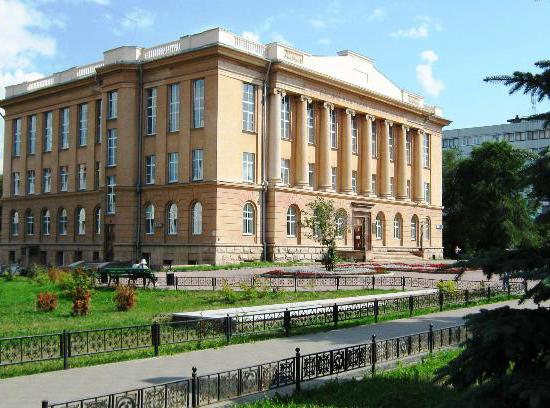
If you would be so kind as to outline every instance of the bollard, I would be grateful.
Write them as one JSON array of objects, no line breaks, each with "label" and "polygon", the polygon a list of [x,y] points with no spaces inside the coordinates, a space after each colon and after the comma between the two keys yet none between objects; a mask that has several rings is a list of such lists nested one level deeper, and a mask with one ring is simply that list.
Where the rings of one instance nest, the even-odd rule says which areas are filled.
[{"label": "bollard", "polygon": [[191,400],[192,406],[193,408],[197,407],[197,368],[192,366],[191,390]]},{"label": "bollard", "polygon": [[376,289],[375,288],[375,277],[373,274],[372,279],[372,290]]},{"label": "bollard", "polygon": [[332,311],[334,327],[337,328],[338,322],[338,306],[336,303],[333,305],[333,309]]},{"label": "bollard", "polygon": [[290,335],[290,331],[291,321],[290,312],[287,308],[284,312],[284,325],[285,335],[288,336]]},{"label": "bollard", "polygon": [[403,276],[401,280],[402,282],[401,281],[402,291],[406,290],[405,289],[405,277]]},{"label": "bollard", "polygon": [[152,343],[154,350],[154,356],[158,356],[159,354],[160,331],[160,326],[158,322],[157,323],[153,323],[151,327],[151,333]]},{"label": "bollard", "polygon": [[296,392],[300,392],[301,388],[301,363],[300,348],[296,348],[295,350],[296,354],[295,359],[295,374]]},{"label": "bollard", "polygon": [[212,290],[215,291],[216,285],[216,279],[214,276],[211,280]]},{"label": "bollard", "polygon": [[225,329],[226,341],[228,345],[231,341],[232,331],[231,323],[232,325],[231,318],[228,313],[227,316],[225,318]]},{"label": "bollard", "polygon": [[376,347],[376,335],[374,334],[372,335],[371,346],[371,375],[373,376],[375,375],[376,365],[377,354]]},{"label": "bollard", "polygon": [[428,342],[429,352],[432,353],[433,351],[433,343],[434,345],[433,336],[433,324],[430,323],[429,326]]},{"label": "bollard", "polygon": [[379,308],[378,299],[375,299],[374,302],[374,311],[375,323],[379,322],[378,321]]}]

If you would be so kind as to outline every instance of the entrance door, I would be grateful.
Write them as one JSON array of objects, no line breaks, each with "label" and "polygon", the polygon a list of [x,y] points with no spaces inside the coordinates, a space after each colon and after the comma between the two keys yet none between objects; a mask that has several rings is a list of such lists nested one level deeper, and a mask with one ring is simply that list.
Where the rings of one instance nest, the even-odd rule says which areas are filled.
[{"label": "entrance door", "polygon": [[364,223],[364,218],[356,218],[354,224],[353,230],[354,244],[354,250],[364,250],[365,248],[365,240],[364,227],[365,221]]},{"label": "entrance door", "polygon": [[115,237],[115,235],[114,224],[106,224],[105,227],[105,261],[113,261],[114,257],[113,244]]}]

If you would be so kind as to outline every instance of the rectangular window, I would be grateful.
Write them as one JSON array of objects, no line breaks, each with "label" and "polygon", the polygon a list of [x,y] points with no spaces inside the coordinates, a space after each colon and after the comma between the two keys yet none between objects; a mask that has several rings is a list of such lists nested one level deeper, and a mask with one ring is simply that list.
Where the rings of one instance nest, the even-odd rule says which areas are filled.
[{"label": "rectangular window", "polygon": [[395,190],[394,187],[394,177],[390,177],[390,196],[394,197],[393,196],[395,195],[394,190]]},{"label": "rectangular window", "polygon": [[407,180],[406,183],[407,197],[410,198],[411,196],[411,181],[409,180]]},{"label": "rectangular window", "polygon": [[68,190],[68,167],[66,166],[62,166],[60,167],[59,176],[59,190],[62,192],[67,192]]},{"label": "rectangular window", "polygon": [[117,118],[117,113],[118,107],[117,109],[118,101],[118,92],[116,91],[111,91],[109,92],[108,93],[108,107],[107,117],[108,119],[112,119]]},{"label": "rectangular window", "polygon": [[308,166],[308,182],[309,186],[313,188],[314,187],[315,177],[315,164],[313,163],[309,163]]},{"label": "rectangular window", "polygon": [[371,148],[371,152],[372,158],[377,158],[377,131],[376,120],[375,122],[373,119],[371,128],[372,130]]},{"label": "rectangular window", "polygon": [[108,129],[107,132],[107,166],[115,166],[116,164],[117,141],[117,129]]},{"label": "rectangular window", "polygon": [[12,175],[12,192],[13,196],[19,196],[20,194],[20,187],[21,183],[20,178],[20,173],[18,172],[13,172]]},{"label": "rectangular window", "polygon": [[411,137],[410,130],[409,132],[407,129],[405,138],[406,148],[406,159],[407,165],[411,165],[412,160],[411,147]]},{"label": "rectangular window", "polygon": [[243,130],[248,131],[255,131],[255,86],[251,84],[246,83],[243,84],[243,88],[242,109],[243,115],[242,119],[243,123]]},{"label": "rectangular window", "polygon": [[146,156],[145,165],[145,183],[148,184],[154,184],[155,182],[156,164],[156,159],[155,155],[148,155]]},{"label": "rectangular window", "polygon": [[424,182],[424,199],[426,203],[431,204],[431,198],[430,183]]},{"label": "rectangular window", "polygon": [[198,181],[203,180],[203,150],[201,149],[196,149],[192,151],[192,180],[194,181]]},{"label": "rectangular window", "polygon": [[331,185],[332,189],[336,191],[337,189],[337,167],[331,167]]},{"label": "rectangular window", "polygon": [[336,149],[338,145],[337,144],[337,125],[336,112],[334,109],[330,110],[329,119],[330,138],[331,148]]},{"label": "rectangular window", "polygon": [[53,130],[53,115],[51,111],[49,112],[45,112],[44,115],[44,152],[51,152],[52,148]]},{"label": "rectangular window", "polygon": [[290,185],[290,160],[288,159],[281,159],[281,177],[282,183],[286,185]]},{"label": "rectangular window", "polygon": [[96,161],[95,164],[95,172],[94,185],[94,189],[97,190],[99,189],[101,172],[101,165],[100,161]]},{"label": "rectangular window", "polygon": [[358,152],[358,133],[357,122],[357,118],[355,115],[351,120],[352,130],[351,134],[352,140],[352,153],[357,154]]},{"label": "rectangular window", "polygon": [[146,90],[147,95],[146,100],[146,134],[151,135],[156,134],[157,114],[157,88],[150,88]]},{"label": "rectangular window", "polygon": [[64,108],[60,110],[60,149],[69,149],[69,108]]},{"label": "rectangular window", "polygon": [[37,119],[36,115],[31,115],[28,120],[28,138],[27,151],[29,155],[35,154],[36,152],[36,147]]},{"label": "rectangular window", "polygon": [[376,195],[377,193],[377,189],[376,174],[372,174],[371,177],[371,189],[372,193]]},{"label": "rectangular window", "polygon": [[424,134],[423,147],[423,165],[426,169],[430,167],[430,135],[428,134]]},{"label": "rectangular window", "polygon": [[87,186],[86,165],[84,164],[79,164],[78,167],[78,189],[81,190],[87,190]]},{"label": "rectangular window", "polygon": [[35,171],[33,170],[28,170],[27,173],[27,194],[32,195],[30,194],[35,194],[35,182],[36,180],[35,175]]},{"label": "rectangular window", "polygon": [[179,130],[180,114],[180,84],[172,84],[168,86],[169,96],[169,105],[168,126],[169,132],[175,132]]},{"label": "rectangular window", "polygon": [[116,179],[114,175],[112,176],[107,176],[107,200],[106,213],[109,214],[114,214],[116,210],[116,194],[115,196]]},{"label": "rectangular window", "polygon": [[393,126],[389,126],[388,130],[389,130],[388,144],[390,160],[394,162],[395,156],[395,149],[394,128]]},{"label": "rectangular window", "polygon": [[51,170],[50,168],[46,168],[44,169],[43,170],[43,182],[42,189],[43,193],[50,193],[51,191]]},{"label": "rectangular window", "polygon": [[179,153],[175,152],[168,154],[168,182],[170,183],[177,182],[179,177]]},{"label": "rectangular window", "polygon": [[78,108],[79,121],[78,138],[78,146],[86,146],[87,142],[88,126],[88,104],[81,104]]},{"label": "rectangular window", "polygon": [[313,103],[308,103],[307,106],[307,125],[308,143],[311,144],[315,144],[315,138],[314,117],[314,107]]},{"label": "rectangular window", "polygon": [[281,138],[286,140],[290,140],[290,104],[289,95],[284,95],[281,100]]},{"label": "rectangular window", "polygon": [[255,153],[250,153],[244,152],[243,154],[242,171],[242,175],[243,181],[248,182],[255,182]]},{"label": "rectangular window", "polygon": [[21,129],[22,125],[21,118],[20,118],[13,120],[13,156],[18,157],[21,155]]},{"label": "rectangular window", "polygon": [[102,140],[102,100],[100,99],[96,101],[96,126],[95,139],[95,143],[100,144]]},{"label": "rectangular window", "polygon": [[351,178],[352,186],[352,191],[353,193],[357,193],[357,171],[352,171],[352,180]]},{"label": "rectangular window", "polygon": [[193,80],[193,128],[199,128],[204,127],[204,79]]}]

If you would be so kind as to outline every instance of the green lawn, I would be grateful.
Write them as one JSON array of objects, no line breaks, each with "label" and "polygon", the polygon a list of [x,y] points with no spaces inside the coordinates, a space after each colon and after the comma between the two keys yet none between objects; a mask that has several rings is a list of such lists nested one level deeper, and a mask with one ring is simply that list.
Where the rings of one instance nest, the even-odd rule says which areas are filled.
[{"label": "green lawn", "polygon": [[200,265],[178,266],[173,267],[172,270],[177,271],[202,271],[225,270],[235,269],[254,268],[277,267],[282,267],[298,265],[303,265],[306,263],[299,261],[276,262],[262,261],[253,261],[251,262],[244,262],[231,264],[221,265]]},{"label": "green lawn", "polygon": [[285,397],[277,397],[250,404],[240,405],[241,408],[347,408],[389,407],[410,408],[441,407],[452,405],[457,401],[460,395],[456,390],[437,384],[433,383],[434,374],[437,369],[444,366],[459,354],[460,350],[447,350],[426,358],[420,363],[406,366],[404,365],[390,371],[380,373],[373,377],[367,376],[360,380],[353,380],[331,381],[317,388],[304,389],[301,393]]},{"label": "green lawn", "polygon": [[[244,292],[234,291],[235,303],[229,303],[224,297],[223,291],[182,291],[151,289],[138,289],[138,299],[135,308],[127,312],[117,312],[113,300],[114,289],[96,289],[92,298],[91,313],[85,317],[71,317],[72,300],[68,297],[63,297],[57,287],[53,284],[40,285],[26,278],[18,277],[11,281],[0,278],[0,338],[21,335],[39,334],[67,330],[72,330],[143,324],[150,324],[157,316],[174,312],[279,303],[375,294],[393,292],[388,290],[352,290],[317,292],[267,292],[249,298]],[[47,313],[36,311],[36,294],[47,290],[59,293],[59,306],[57,310]]]}]

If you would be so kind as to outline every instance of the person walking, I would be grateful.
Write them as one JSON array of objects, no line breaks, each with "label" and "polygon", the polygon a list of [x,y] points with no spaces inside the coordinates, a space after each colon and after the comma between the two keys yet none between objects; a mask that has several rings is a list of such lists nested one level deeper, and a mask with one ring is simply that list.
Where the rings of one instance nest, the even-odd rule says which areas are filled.
[{"label": "person walking", "polygon": [[460,258],[461,248],[457,245],[455,248],[455,254],[457,261]]}]

